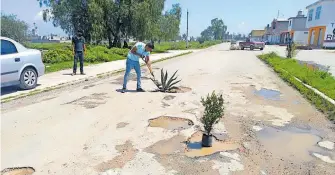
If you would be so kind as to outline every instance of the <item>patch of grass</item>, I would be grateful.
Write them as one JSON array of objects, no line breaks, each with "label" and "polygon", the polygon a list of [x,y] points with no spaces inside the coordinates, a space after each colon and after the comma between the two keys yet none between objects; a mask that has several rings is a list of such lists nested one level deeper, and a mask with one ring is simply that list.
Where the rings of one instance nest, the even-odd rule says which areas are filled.
[{"label": "patch of grass", "polygon": [[[334,122],[335,120],[335,106],[330,102],[312,90],[308,88],[302,83],[295,78],[296,77],[301,80],[301,77],[305,79],[309,78],[312,79],[307,82],[311,83],[309,85],[317,89],[322,92],[329,97],[334,99],[334,96],[329,96],[334,94],[335,88],[331,89],[328,89],[327,84],[328,82],[331,87],[335,84],[335,79],[327,74],[325,77],[322,77],[322,71],[308,69],[307,67],[299,64],[296,60],[288,59],[283,58],[274,53],[269,53],[271,54],[266,54],[258,56],[260,59],[273,68],[275,72],[277,72],[282,79],[295,88],[306,98],[319,110],[327,115],[330,120]],[[316,88],[316,83],[320,83]],[[317,88],[322,86],[322,90]]]},{"label": "patch of grass", "polygon": [[299,79],[305,83],[317,89],[329,97],[335,100],[335,79],[330,73],[314,69],[314,68],[310,67],[300,64],[297,60],[293,59],[286,59],[277,55],[276,53],[270,53],[268,54],[264,54],[259,56],[259,58],[263,60],[270,65],[276,69],[281,69],[285,70]]}]

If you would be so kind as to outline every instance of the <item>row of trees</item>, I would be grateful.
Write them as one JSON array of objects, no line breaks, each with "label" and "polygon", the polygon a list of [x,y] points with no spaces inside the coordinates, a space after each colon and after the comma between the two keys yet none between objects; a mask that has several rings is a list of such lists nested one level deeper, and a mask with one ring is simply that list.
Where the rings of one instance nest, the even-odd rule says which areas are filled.
[{"label": "row of trees", "polygon": [[179,4],[174,4],[171,9],[162,14],[165,0],[38,0],[41,7],[44,6],[49,7],[44,10],[43,17],[44,21],[51,21],[55,26],[59,26],[68,34],[73,34],[79,29],[84,30],[84,36],[88,42],[89,41],[98,43],[107,38],[110,47],[120,47],[122,38],[126,39],[132,37],[138,40],[172,40],[177,38],[179,33],[179,28],[181,16],[181,8]]},{"label": "row of trees", "polygon": [[25,41],[26,38],[28,34],[28,25],[27,23],[23,21],[18,19],[15,15],[10,15],[2,14],[1,12],[1,36],[4,36],[15,40],[21,42]]}]

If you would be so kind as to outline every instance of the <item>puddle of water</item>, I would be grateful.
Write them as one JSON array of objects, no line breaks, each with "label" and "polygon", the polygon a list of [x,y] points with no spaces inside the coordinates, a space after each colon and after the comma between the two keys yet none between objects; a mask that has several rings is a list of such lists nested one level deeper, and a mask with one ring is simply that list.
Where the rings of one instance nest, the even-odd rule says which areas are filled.
[{"label": "puddle of water", "polygon": [[235,150],[239,148],[240,147],[239,144],[232,142],[227,142],[229,141],[224,142],[217,140],[214,136],[213,140],[213,144],[212,147],[202,147],[201,141],[202,139],[202,134],[204,134],[200,131],[198,131],[191,136],[187,142],[187,148],[185,152],[186,156],[191,157],[199,157],[211,155],[218,152],[224,151]]},{"label": "puddle of water", "polygon": [[13,168],[7,168],[1,171],[1,175],[32,175],[35,171],[35,169],[31,167],[17,167]]},{"label": "puddle of water", "polygon": [[271,152],[273,156],[277,157],[281,157],[290,159],[294,159],[306,161],[309,161],[313,159],[311,152],[319,152],[323,150],[321,148],[317,147],[317,143],[321,140],[321,137],[317,135],[315,131],[311,130],[304,130],[299,128],[293,127],[287,127],[284,129],[279,129],[271,127],[266,127],[257,133],[260,143],[264,146],[267,151]]},{"label": "puddle of water", "polygon": [[152,119],[149,120],[149,126],[152,127],[158,127],[170,130],[180,130],[187,129],[193,126],[194,125],[193,121],[188,119],[176,117],[162,116],[160,116],[160,117]]},{"label": "puddle of water", "polygon": [[255,94],[264,98],[268,100],[270,100],[279,101],[280,99],[280,93],[281,95],[280,91],[273,90],[264,88],[261,88],[263,89],[257,91],[256,89],[254,92]]}]

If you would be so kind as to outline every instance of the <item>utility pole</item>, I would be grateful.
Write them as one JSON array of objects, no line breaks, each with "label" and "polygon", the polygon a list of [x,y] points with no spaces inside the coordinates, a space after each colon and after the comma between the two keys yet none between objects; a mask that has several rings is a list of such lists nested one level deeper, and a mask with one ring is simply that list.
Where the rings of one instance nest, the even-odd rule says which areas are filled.
[{"label": "utility pole", "polygon": [[186,47],[187,49],[189,45],[188,40],[188,23],[189,13],[187,8],[187,28],[186,37],[187,35],[186,40]]},{"label": "utility pole", "polygon": [[280,12],[278,9],[277,20],[278,20]]}]

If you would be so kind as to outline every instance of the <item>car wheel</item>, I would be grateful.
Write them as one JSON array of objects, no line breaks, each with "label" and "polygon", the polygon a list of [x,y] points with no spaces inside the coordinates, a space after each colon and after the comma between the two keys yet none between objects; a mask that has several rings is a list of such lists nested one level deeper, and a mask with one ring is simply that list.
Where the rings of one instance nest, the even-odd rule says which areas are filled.
[{"label": "car wheel", "polygon": [[264,48],[260,48],[261,52]]},{"label": "car wheel", "polygon": [[254,50],[254,46],[250,46],[250,50]]},{"label": "car wheel", "polygon": [[20,78],[20,88],[24,90],[32,89],[36,87],[37,83],[38,76],[36,71],[32,68],[25,68],[22,72]]},{"label": "car wheel", "polygon": [[241,47],[241,50],[244,50],[244,47]]}]

